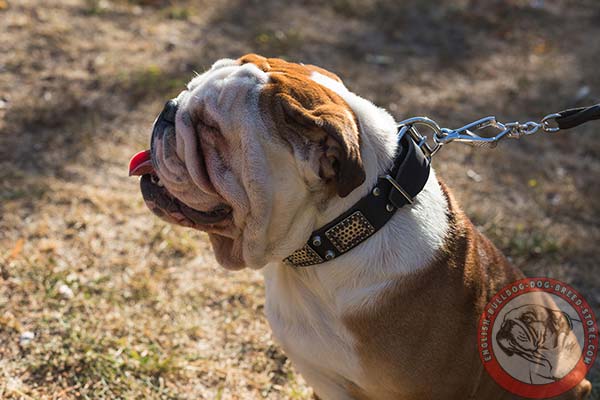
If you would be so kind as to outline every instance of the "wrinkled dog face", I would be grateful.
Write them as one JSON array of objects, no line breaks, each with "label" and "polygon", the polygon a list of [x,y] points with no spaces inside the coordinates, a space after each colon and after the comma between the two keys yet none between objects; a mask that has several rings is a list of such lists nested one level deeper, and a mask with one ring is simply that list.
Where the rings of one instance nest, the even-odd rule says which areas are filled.
[{"label": "wrinkled dog face", "polygon": [[497,335],[497,339],[500,346],[509,356],[515,353],[522,354],[534,354],[541,349],[547,350],[557,348],[560,344],[558,339],[561,334],[569,334],[572,330],[572,324],[568,315],[558,310],[551,309],[540,305],[532,304],[516,308],[507,313],[502,323],[501,328]]},{"label": "wrinkled dog face", "polygon": [[174,125],[156,126],[148,159],[131,173],[142,176],[141,185],[145,201],[153,212],[167,221],[208,232],[218,261],[228,269],[258,268],[289,255],[304,240],[281,240],[309,232],[321,207],[333,198],[345,197],[365,180],[365,174],[360,153],[360,139],[355,115],[345,102],[331,90],[313,81],[314,73],[338,81],[337,76],[318,68],[250,55],[237,60],[220,60],[208,71],[192,80],[185,91],[177,97],[178,107],[172,119]]}]

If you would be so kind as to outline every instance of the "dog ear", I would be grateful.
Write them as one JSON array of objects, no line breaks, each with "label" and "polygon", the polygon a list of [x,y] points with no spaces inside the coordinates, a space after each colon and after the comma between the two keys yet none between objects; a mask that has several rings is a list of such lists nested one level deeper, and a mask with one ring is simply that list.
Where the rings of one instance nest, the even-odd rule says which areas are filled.
[{"label": "dog ear", "polygon": [[348,108],[332,102],[328,103],[303,105],[299,100],[286,93],[277,93],[275,97],[275,103],[279,106],[286,125],[298,134],[307,138],[320,146],[318,157],[319,166],[318,172],[321,179],[333,182],[336,193],[341,197],[345,197],[365,181],[365,172],[360,153],[359,131],[353,114]]},{"label": "dog ear", "polygon": [[553,327],[556,332],[568,332],[573,329],[573,325],[570,316],[565,312],[557,310],[550,310],[550,315]]}]

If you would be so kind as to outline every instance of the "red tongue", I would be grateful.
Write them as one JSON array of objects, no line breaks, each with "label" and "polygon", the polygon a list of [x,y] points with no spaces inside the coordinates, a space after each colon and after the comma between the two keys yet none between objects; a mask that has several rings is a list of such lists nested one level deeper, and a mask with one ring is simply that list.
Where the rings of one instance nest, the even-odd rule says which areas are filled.
[{"label": "red tongue", "polygon": [[129,163],[129,177],[134,175],[138,176],[146,174],[153,173],[154,169],[151,162],[151,155],[150,150],[145,150],[139,152],[132,157]]}]

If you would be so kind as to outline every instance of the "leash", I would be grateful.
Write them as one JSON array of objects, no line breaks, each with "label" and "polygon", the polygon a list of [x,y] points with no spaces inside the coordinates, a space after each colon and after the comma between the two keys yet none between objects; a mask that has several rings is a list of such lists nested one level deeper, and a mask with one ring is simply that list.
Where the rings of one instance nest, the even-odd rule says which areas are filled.
[{"label": "leash", "polygon": [[[547,133],[553,133],[575,127],[587,122],[600,119],[600,103],[592,106],[569,109],[547,115],[538,122],[531,121],[523,123],[517,122],[502,123],[498,122],[495,116],[489,116],[470,123],[458,129],[441,128],[434,120],[426,117],[417,117],[406,119],[398,124],[400,137],[408,134],[418,145],[426,156],[430,159],[446,144],[456,141],[482,147],[494,147],[505,138],[519,138],[532,135],[540,131]],[[424,126],[434,133],[431,141],[417,130],[417,126]],[[476,133],[484,130],[496,131],[494,136],[481,136]]]},{"label": "leash", "polygon": [[[413,203],[415,198],[425,185],[429,176],[431,159],[443,146],[454,141],[479,146],[495,147],[497,143],[505,138],[519,138],[532,135],[540,131],[551,133],[575,127],[592,120],[600,119],[600,103],[592,106],[570,109],[547,115],[538,122],[531,121],[523,123],[515,122],[501,123],[493,116],[483,118],[456,129],[441,128],[434,120],[426,117],[415,117],[401,121],[398,125],[398,150],[392,166],[379,178],[371,191],[338,217],[313,232],[303,247],[298,249],[283,260],[286,264],[296,267],[306,267],[326,262],[342,255],[366,240],[386,224],[398,209]],[[433,133],[431,141],[416,128],[421,125]],[[496,134],[492,136],[481,136],[476,132],[491,130]]]}]

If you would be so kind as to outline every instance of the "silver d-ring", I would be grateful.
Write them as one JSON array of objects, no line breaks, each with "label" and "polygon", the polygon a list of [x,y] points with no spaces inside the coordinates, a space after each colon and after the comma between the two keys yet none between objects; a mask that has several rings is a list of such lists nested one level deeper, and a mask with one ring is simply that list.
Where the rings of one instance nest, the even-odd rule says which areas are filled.
[{"label": "silver d-ring", "polygon": [[541,124],[545,132],[550,132],[550,133],[559,131],[561,127],[557,126],[552,126],[550,125],[551,121],[555,121],[553,122],[556,123],[556,118],[561,117],[561,114],[557,113],[553,113],[546,116],[541,120]]}]

